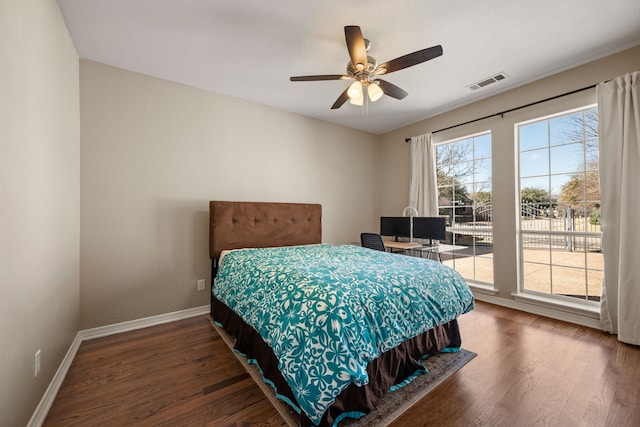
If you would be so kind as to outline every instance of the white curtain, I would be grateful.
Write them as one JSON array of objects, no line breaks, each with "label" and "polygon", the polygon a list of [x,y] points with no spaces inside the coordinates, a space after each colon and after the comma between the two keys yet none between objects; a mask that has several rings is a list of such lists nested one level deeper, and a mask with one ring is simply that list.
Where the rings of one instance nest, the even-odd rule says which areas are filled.
[{"label": "white curtain", "polygon": [[431,137],[431,133],[422,135],[411,138],[411,177],[410,182],[409,205],[416,208],[419,216],[438,216],[438,199],[436,167],[435,150],[432,144]]},{"label": "white curtain", "polygon": [[599,121],[599,145],[602,229],[603,234],[604,277],[601,305],[601,322],[604,330],[617,335],[619,340],[631,344],[640,345],[640,246],[640,103],[638,87],[640,76],[640,72],[633,72],[597,86]]}]

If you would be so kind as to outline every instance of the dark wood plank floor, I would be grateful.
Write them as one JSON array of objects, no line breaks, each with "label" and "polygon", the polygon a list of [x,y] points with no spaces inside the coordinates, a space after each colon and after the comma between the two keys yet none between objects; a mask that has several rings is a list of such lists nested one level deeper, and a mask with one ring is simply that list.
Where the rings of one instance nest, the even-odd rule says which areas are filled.
[{"label": "dark wood plank floor", "polygon": [[[599,331],[479,302],[475,310],[460,319],[464,347],[478,353],[477,357],[423,399],[394,423],[394,427],[413,426],[640,426],[640,348],[619,343],[615,337]],[[285,424],[206,319],[204,316],[84,342],[81,346],[45,422],[45,426],[280,426]]]}]

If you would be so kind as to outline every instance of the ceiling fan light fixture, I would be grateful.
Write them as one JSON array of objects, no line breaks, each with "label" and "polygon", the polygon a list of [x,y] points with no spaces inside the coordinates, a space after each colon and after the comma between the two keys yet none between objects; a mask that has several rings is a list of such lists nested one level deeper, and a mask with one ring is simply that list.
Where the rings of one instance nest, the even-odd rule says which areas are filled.
[{"label": "ceiling fan light fixture", "polygon": [[369,98],[372,102],[374,102],[381,98],[384,93],[383,91],[378,84],[374,82],[369,82],[367,90]]},{"label": "ceiling fan light fixture", "polygon": [[361,100],[363,97],[363,92],[362,83],[357,80],[351,84],[349,88],[347,93],[348,97],[352,100],[360,98]]},{"label": "ceiling fan light fixture", "polygon": [[361,106],[363,105],[364,97],[362,94],[360,97],[358,97],[350,98],[350,102],[352,105]]}]

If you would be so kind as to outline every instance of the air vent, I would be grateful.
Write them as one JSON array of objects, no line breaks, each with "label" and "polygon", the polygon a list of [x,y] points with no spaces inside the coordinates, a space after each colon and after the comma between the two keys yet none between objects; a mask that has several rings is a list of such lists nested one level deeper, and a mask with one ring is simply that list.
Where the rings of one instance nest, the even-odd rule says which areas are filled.
[{"label": "air vent", "polygon": [[487,78],[468,86],[471,90],[477,90],[481,88],[485,87],[489,85],[505,79],[508,76],[503,72],[502,72]]}]

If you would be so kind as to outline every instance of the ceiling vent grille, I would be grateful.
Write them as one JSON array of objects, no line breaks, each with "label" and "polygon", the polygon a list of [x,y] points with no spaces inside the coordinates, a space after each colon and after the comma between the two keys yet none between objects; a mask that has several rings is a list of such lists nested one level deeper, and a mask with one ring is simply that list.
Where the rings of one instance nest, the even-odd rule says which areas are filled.
[{"label": "ceiling vent grille", "polygon": [[506,73],[502,72],[497,74],[477,82],[472,84],[468,86],[471,90],[477,90],[484,87],[502,80],[506,79],[507,77]]}]

